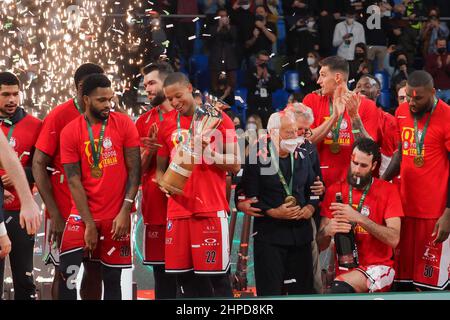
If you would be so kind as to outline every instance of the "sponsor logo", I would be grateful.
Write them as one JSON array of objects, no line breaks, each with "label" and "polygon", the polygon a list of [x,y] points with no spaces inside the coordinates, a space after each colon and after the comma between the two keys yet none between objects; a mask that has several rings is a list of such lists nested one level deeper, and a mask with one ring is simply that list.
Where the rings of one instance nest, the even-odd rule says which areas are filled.
[{"label": "sponsor logo", "polygon": [[159,232],[157,231],[149,231],[147,234],[148,238],[153,239],[154,239],[158,238],[159,234]]},{"label": "sponsor logo", "polygon": [[217,240],[218,239],[212,238],[206,238],[208,239],[204,239],[204,243],[201,245],[206,246],[218,246],[219,244]]},{"label": "sponsor logo", "polygon": [[172,230],[173,224],[172,220],[168,220],[167,225],[167,231],[171,231]]},{"label": "sponsor logo", "polygon": [[80,226],[78,225],[68,225],[68,226],[67,230],[71,232],[78,232],[80,230]]}]

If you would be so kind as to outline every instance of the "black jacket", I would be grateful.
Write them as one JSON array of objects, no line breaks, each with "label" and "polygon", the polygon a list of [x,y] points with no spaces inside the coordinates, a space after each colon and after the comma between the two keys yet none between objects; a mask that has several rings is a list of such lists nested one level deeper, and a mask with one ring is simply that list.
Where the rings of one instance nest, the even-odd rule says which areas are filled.
[{"label": "black jacket", "polygon": [[[247,198],[258,197],[258,203],[252,205],[261,209],[264,217],[254,219],[254,223],[255,241],[262,241],[274,244],[300,246],[313,241],[312,228],[310,220],[287,220],[275,219],[265,214],[267,210],[278,207],[283,203],[286,196],[284,189],[270,159],[270,150],[257,157],[256,164],[250,164],[248,158],[245,165],[242,180],[242,188]],[[293,194],[296,198],[298,204],[302,207],[310,204],[314,206],[316,211],[320,200],[311,200],[310,186],[314,183],[315,175],[311,159],[307,150],[299,148],[294,154],[294,165]],[[279,160],[279,164],[284,176],[289,183],[291,176],[291,170],[290,157]],[[268,170],[270,167],[273,174],[264,175],[262,170]],[[263,157],[265,153],[267,157]]]}]

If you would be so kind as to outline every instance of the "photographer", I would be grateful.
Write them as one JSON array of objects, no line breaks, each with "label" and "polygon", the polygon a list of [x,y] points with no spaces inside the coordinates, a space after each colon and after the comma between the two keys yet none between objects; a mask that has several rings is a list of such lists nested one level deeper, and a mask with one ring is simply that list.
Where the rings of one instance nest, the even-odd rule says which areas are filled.
[{"label": "photographer", "polygon": [[276,33],[276,25],[272,23],[267,21],[267,17],[268,13],[266,7],[261,5],[256,7],[255,12],[255,24],[250,38],[245,42],[245,46],[251,54],[255,54],[262,50],[272,53],[272,45],[276,42],[277,38]]},{"label": "photographer", "polygon": [[354,10],[350,9],[346,15],[346,20],[341,22],[337,24],[334,31],[333,42],[333,46],[338,47],[337,55],[349,61],[354,60],[355,47],[357,43],[366,43],[365,38],[365,34],[363,26],[358,22],[355,21],[355,17]]},{"label": "photographer", "polygon": [[273,70],[269,69],[268,64],[270,58],[268,51],[262,51],[257,54],[255,64],[247,70],[246,80],[244,85],[248,90],[248,95],[247,100],[248,106],[247,115],[255,114],[259,115],[263,122],[263,126],[265,126],[270,115],[273,111],[272,106],[272,93],[277,89],[282,87],[282,83]]},{"label": "photographer", "polygon": [[317,25],[314,17],[310,15],[310,17],[298,19],[296,23],[292,25],[287,34],[287,52],[291,63],[295,64],[295,61],[300,58],[307,56],[308,52],[315,51],[319,51],[319,36],[317,30]]}]

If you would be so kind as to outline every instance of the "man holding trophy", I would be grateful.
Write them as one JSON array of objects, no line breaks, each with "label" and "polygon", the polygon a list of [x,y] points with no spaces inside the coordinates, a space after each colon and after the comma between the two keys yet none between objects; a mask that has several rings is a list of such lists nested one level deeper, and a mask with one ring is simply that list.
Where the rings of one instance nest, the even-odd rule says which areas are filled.
[{"label": "man holding trophy", "polygon": [[158,143],[162,146],[158,149],[156,178],[161,189],[169,197],[167,213],[168,220],[166,234],[166,272],[176,273],[183,296],[187,298],[216,296],[217,297],[232,297],[230,282],[226,273],[229,269],[230,257],[227,214],[229,201],[226,197],[226,171],[237,173],[240,168],[239,156],[236,136],[233,123],[229,117],[209,103],[200,106],[196,106],[192,93],[192,86],[184,74],[176,72],[168,75],[164,82],[164,93],[174,110],[168,113],[158,131]]}]

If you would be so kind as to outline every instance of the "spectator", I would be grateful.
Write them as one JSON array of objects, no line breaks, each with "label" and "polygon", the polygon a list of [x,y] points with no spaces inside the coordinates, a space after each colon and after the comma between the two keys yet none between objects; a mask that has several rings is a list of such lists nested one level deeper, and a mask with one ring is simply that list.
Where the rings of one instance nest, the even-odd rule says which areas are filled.
[{"label": "spectator", "polygon": [[301,92],[305,95],[314,91],[321,87],[316,83],[319,77],[319,71],[320,67],[319,65],[320,57],[317,51],[309,51],[307,54],[307,58],[302,61],[298,64],[299,80],[301,87]]},{"label": "spectator", "polygon": [[397,84],[404,80],[407,80],[410,73],[411,73],[415,70],[413,68],[409,66],[408,59],[405,53],[400,51],[398,51],[395,55],[394,53],[395,60],[394,65],[394,69],[391,80],[391,88],[393,91]]},{"label": "spectator", "polygon": [[272,93],[276,90],[282,87],[282,83],[273,70],[268,67],[269,58],[269,53],[265,51],[262,51],[257,54],[255,65],[248,69],[246,77],[245,86],[248,90],[247,105],[248,103],[248,114],[256,114],[261,117],[264,127],[266,126],[268,118],[273,111],[272,104]]},{"label": "spectator", "polygon": [[211,35],[210,46],[209,67],[211,74],[211,85],[213,93],[219,98],[230,105],[234,105],[234,91],[236,80],[236,70],[239,68],[236,53],[237,31],[235,26],[231,25],[226,8],[221,8],[217,10],[217,15],[219,18],[216,23],[211,26],[209,33]]},{"label": "spectator", "polygon": [[306,95],[301,92],[295,92],[291,94],[288,99],[288,105],[290,105],[296,103],[300,103],[304,100],[303,99],[305,96]]},{"label": "spectator", "polygon": [[418,43],[417,42],[417,37],[415,32],[410,26],[406,25],[400,26],[402,25],[394,25],[392,30],[392,34],[390,35],[391,39],[390,43],[395,45],[397,50],[402,50],[407,56],[407,60],[411,66],[413,65],[417,48]]},{"label": "spectator", "polygon": [[298,19],[296,23],[292,25],[288,32],[287,37],[287,53],[289,57],[292,65],[298,58],[304,58],[308,53],[313,50],[318,51],[319,47],[319,37],[316,26],[315,18],[312,16],[304,18]]},{"label": "spectator", "polygon": [[[194,40],[189,40],[190,37],[195,35],[195,24],[192,20],[192,18],[182,18],[176,22],[175,26],[176,40],[182,57],[186,60],[187,62],[193,53],[194,44]],[[196,15],[199,13],[198,9],[198,5],[196,0],[177,0],[177,14],[182,15]]]},{"label": "spectator", "polygon": [[244,58],[248,66],[248,59],[250,55],[249,50],[247,49],[245,44],[247,40],[252,37],[252,34],[255,23],[255,17],[251,10],[251,6],[253,5],[253,1],[247,0],[236,0],[232,8],[231,15],[230,13],[231,24],[234,25],[238,31],[237,48],[238,63],[240,66]]},{"label": "spectator", "polygon": [[372,3],[376,5],[380,8],[381,20],[381,28],[377,28],[369,29],[367,24],[364,24],[365,27],[366,41],[368,48],[367,56],[370,61],[377,62],[376,66],[377,70],[381,70],[383,67],[383,63],[387,48],[387,44],[388,32],[390,24],[389,22],[392,8],[390,4],[386,2],[380,1],[375,1]]},{"label": "spectator", "polygon": [[355,48],[354,60],[349,62],[350,72],[349,78],[352,82],[351,84],[353,88],[361,77],[363,75],[367,74],[372,73],[372,65],[368,59],[367,54],[367,50],[368,52],[367,46],[363,43],[358,43]]},{"label": "spectator", "polygon": [[149,24],[144,27],[142,40],[140,44],[140,51],[143,55],[143,61],[157,61],[160,57],[162,55],[166,53],[166,48],[164,44],[167,39],[164,26],[160,24],[162,24],[159,13],[153,10],[150,14],[150,20]]},{"label": "spectator", "polygon": [[450,56],[447,50],[447,40],[444,38],[440,38],[436,40],[436,52],[430,53],[427,55],[426,60],[425,70],[430,73],[434,80],[436,92],[436,97],[443,100],[447,103],[450,99]]},{"label": "spectator", "polygon": [[339,10],[343,6],[340,6],[340,1],[319,0],[317,1],[318,5],[317,16],[318,14],[318,20],[319,48],[319,54],[323,57],[329,56],[333,54],[333,35],[337,19],[341,18]]},{"label": "spectator", "polygon": [[285,16],[289,21],[291,25],[296,23],[295,18],[299,18],[303,17],[304,18],[310,15],[317,10],[317,5],[315,0],[283,0],[282,2],[283,8],[283,12]]},{"label": "spectator", "polygon": [[255,22],[250,36],[245,43],[245,47],[248,49],[250,54],[255,54],[262,50],[264,50],[270,53],[272,52],[272,45],[276,42],[277,38],[276,33],[276,25],[272,23],[267,21],[268,13],[266,7],[262,6],[257,6],[255,10]]},{"label": "spectator", "polygon": [[434,15],[430,15],[428,20],[424,27],[422,28],[420,36],[423,45],[422,50],[422,54],[425,58],[428,54],[435,53],[436,49],[436,42],[438,38],[442,38],[447,39],[449,35],[449,31],[448,26],[444,23],[440,22],[439,17]]},{"label": "spectator", "polygon": [[229,72],[229,73],[223,71],[219,73],[214,75],[217,78],[213,78],[212,83],[212,90],[211,92],[214,96],[223,101],[230,106],[235,105],[234,93],[234,89],[236,81],[236,75],[235,71]]},{"label": "spectator", "polygon": [[357,43],[365,43],[365,35],[363,26],[358,22],[355,21],[355,13],[350,9],[346,14],[346,20],[341,22],[337,24],[334,31],[333,42],[333,46],[338,47],[337,55],[349,61],[354,60],[354,55],[355,47]]},{"label": "spectator", "polygon": [[256,6],[263,5],[261,6],[266,6],[268,13],[267,21],[272,23],[276,25],[278,21],[279,17],[278,7],[279,5],[279,1],[277,0],[255,0],[255,4]]}]

